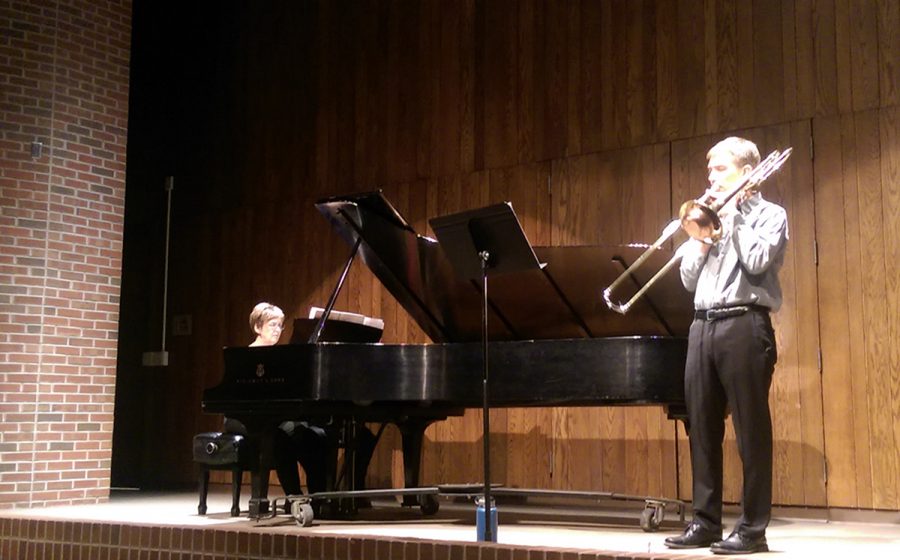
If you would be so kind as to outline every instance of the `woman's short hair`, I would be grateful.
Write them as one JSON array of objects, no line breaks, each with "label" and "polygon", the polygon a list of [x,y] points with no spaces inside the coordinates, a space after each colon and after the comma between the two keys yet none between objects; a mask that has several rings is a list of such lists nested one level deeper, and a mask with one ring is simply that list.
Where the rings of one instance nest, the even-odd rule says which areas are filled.
[{"label": "woman's short hair", "polygon": [[761,158],[758,148],[754,142],[740,137],[733,136],[725,139],[714,145],[707,153],[707,161],[720,152],[725,152],[729,154],[734,158],[735,165],[739,168],[749,164],[754,169],[759,163]]},{"label": "woman's short hair", "polygon": [[261,326],[273,319],[279,319],[283,320],[285,316],[282,310],[276,306],[266,302],[259,302],[253,309],[249,317],[250,330],[254,332],[256,328]]}]

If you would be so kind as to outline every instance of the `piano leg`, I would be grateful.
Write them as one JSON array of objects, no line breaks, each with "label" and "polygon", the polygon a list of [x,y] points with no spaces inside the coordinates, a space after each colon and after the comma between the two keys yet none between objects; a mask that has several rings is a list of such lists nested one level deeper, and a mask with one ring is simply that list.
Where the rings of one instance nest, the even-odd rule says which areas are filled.
[{"label": "piano leg", "polygon": [[256,460],[251,471],[251,495],[249,503],[249,518],[257,518],[269,512],[268,492],[270,471],[274,462],[274,430],[270,427],[264,427],[253,434],[258,446]]},{"label": "piano leg", "polygon": [[[341,489],[337,487],[338,453],[342,441],[340,429],[332,427],[327,432],[327,442],[324,450],[323,455],[320,459],[324,465],[324,487],[322,491],[333,492]],[[313,492],[314,488],[309,490]]]},{"label": "piano leg", "polygon": [[[415,488],[419,486],[419,481],[422,446],[425,429],[435,420],[431,419],[409,419],[396,424],[402,436],[402,448],[404,468],[404,487],[409,488]],[[403,498],[403,506],[414,507],[419,506],[418,496],[406,494]]]},{"label": "piano leg", "polygon": [[[362,489],[367,466],[374,447],[373,436],[364,425],[357,425],[355,419],[347,418],[337,422],[327,430],[327,446],[319,455],[319,460],[324,464],[325,491],[349,491]],[[326,518],[348,517],[356,514],[359,506],[364,504],[358,499],[340,498],[327,500],[319,506],[319,517]],[[344,451],[343,464],[338,468],[338,451],[342,447]]]}]

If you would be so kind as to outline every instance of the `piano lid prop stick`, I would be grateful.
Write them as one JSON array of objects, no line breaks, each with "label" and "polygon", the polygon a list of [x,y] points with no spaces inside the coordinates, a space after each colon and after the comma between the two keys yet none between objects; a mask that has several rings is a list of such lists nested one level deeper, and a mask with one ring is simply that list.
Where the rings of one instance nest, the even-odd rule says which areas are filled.
[{"label": "piano lid prop stick", "polygon": [[363,237],[358,236],[340,277],[318,322],[314,331],[308,339],[308,343],[313,344],[317,343],[322,333],[326,320],[330,314],[336,302],[337,296],[344,282],[357,253]]}]

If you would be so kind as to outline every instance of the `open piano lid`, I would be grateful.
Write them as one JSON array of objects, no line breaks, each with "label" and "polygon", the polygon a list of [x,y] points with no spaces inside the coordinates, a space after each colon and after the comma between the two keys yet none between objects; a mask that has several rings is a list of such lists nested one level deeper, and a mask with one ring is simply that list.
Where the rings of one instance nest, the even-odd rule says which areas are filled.
[{"label": "open piano lid", "polygon": [[[601,292],[632,262],[645,251],[642,246],[576,246],[572,247],[534,247],[538,259],[547,265],[541,270],[494,276],[489,279],[489,340],[563,339],[620,336],[686,336],[693,314],[692,295],[682,287],[677,272],[671,271],[651,288],[624,316],[610,310],[603,302]],[[315,204],[351,247],[361,238],[359,251],[366,265],[434,342],[464,342],[481,340],[481,295],[479,282],[464,280],[457,275],[437,241],[417,234],[412,227],[382,194],[378,191],[327,198]],[[644,282],[670,258],[671,252],[660,250],[637,272],[635,289]],[[619,296],[623,300],[630,296],[624,288]]]}]

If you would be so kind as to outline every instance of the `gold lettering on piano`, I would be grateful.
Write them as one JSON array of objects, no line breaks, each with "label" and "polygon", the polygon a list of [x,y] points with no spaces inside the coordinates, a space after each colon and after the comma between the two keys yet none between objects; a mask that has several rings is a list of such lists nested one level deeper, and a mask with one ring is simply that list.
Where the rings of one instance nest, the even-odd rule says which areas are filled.
[{"label": "gold lettering on piano", "polygon": [[261,363],[257,364],[255,374],[257,378],[241,378],[234,381],[239,384],[251,384],[255,385],[260,384],[282,384],[286,383],[286,379],[283,377],[266,377],[265,365]]},{"label": "gold lettering on piano", "polygon": [[254,385],[273,384],[282,384],[286,383],[286,379],[283,377],[269,377],[265,378],[258,378],[260,379],[248,378],[236,379],[235,382],[237,384],[250,384]]}]

